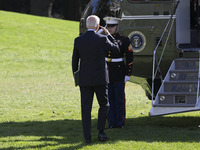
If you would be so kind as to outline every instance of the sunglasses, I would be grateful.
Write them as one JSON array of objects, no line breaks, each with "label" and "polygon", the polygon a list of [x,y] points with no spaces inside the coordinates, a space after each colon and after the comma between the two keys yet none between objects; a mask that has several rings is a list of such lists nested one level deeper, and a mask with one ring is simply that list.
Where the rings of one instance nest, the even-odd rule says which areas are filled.
[{"label": "sunglasses", "polygon": [[117,25],[118,24],[107,24],[107,27],[113,27]]}]

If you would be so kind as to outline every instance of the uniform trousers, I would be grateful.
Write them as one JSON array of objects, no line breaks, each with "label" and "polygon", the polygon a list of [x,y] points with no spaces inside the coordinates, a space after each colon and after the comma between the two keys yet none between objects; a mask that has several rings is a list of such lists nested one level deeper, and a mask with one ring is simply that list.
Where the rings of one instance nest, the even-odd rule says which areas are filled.
[{"label": "uniform trousers", "polygon": [[82,121],[82,125],[83,129],[84,137],[86,140],[90,140],[91,138],[91,113],[93,101],[94,95],[95,92],[98,101],[99,107],[100,105],[98,112],[98,124],[97,129],[102,131],[103,130],[105,129],[105,125],[108,111],[109,106],[108,95],[108,85],[103,85],[99,86],[80,86],[81,98],[81,107]]},{"label": "uniform trousers", "polygon": [[121,82],[109,83],[108,89],[109,101],[110,105],[108,115],[108,120],[109,126],[116,127],[120,127],[124,125],[125,121],[125,111],[126,113],[125,106],[125,91],[124,93],[125,84],[122,80]]}]

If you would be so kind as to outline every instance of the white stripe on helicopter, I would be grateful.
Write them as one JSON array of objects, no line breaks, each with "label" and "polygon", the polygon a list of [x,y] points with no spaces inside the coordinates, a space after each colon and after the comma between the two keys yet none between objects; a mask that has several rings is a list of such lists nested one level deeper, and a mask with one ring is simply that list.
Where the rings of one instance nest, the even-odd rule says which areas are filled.
[{"label": "white stripe on helicopter", "polygon": [[[131,20],[146,19],[168,19],[172,16],[170,15],[146,15],[132,16],[125,16],[123,12],[122,14],[122,18],[120,19],[125,20]],[[176,15],[172,15],[174,16],[171,18],[175,19],[176,17]]]}]

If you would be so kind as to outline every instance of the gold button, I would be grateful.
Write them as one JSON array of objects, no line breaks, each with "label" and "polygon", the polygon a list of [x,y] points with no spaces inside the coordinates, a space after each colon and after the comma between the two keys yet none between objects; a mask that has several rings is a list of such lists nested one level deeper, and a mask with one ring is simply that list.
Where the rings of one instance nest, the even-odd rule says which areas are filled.
[{"label": "gold button", "polygon": [[111,58],[107,58],[106,60],[107,62],[111,62],[113,60]]}]

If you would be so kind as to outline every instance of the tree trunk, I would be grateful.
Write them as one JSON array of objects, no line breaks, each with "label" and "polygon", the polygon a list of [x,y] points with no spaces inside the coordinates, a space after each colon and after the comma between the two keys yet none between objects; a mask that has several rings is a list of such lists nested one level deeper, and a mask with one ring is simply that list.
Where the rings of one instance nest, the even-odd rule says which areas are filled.
[{"label": "tree trunk", "polygon": [[48,17],[52,17],[52,9],[54,1],[55,0],[51,0],[49,4],[48,13]]}]

